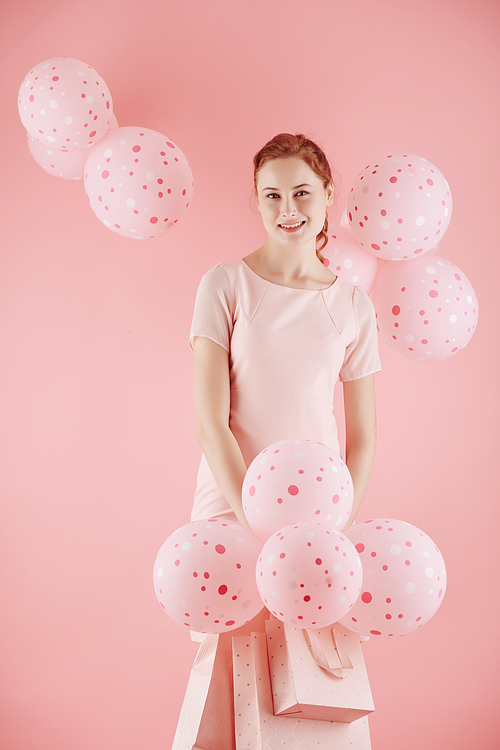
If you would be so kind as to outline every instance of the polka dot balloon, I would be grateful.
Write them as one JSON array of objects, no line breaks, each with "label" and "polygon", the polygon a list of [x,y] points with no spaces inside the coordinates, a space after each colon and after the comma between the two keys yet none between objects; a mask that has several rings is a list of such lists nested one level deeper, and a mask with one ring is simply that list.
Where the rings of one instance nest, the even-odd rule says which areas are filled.
[{"label": "polka dot balloon", "polygon": [[392,519],[381,518],[357,524],[349,528],[346,534],[359,553],[363,568],[363,583],[361,595],[349,613],[340,620],[341,624],[360,635],[386,637],[404,635],[418,629],[431,619],[441,605],[446,589],[447,578],[444,560],[438,548],[429,536],[414,526],[406,522]]},{"label": "polka dot balloon", "polygon": [[174,532],[164,543],[158,553],[154,566],[154,586],[156,595],[161,606],[172,619],[187,628],[204,633],[215,633],[226,632],[241,626],[252,619],[263,607],[255,584],[255,565],[262,546],[260,540],[248,529],[228,520],[220,519],[208,519],[189,523]]},{"label": "polka dot balloon", "polygon": [[330,241],[322,251],[324,265],[336,275],[354,285],[362,286],[369,295],[374,284],[378,269],[378,259],[362,247],[352,233],[349,228],[339,226],[331,228]]},{"label": "polka dot balloon", "polygon": [[155,131],[137,127],[122,127],[107,134],[89,153],[85,168],[84,185],[91,208],[105,226],[123,236],[138,239],[152,239],[162,235],[184,215],[190,204],[193,193],[193,177],[188,161],[178,146],[165,136]]},{"label": "polka dot balloon", "polygon": [[355,180],[348,197],[347,212],[351,230],[363,247],[378,257],[388,260],[407,260],[425,254],[442,238],[450,222],[452,211],[452,199],[449,185],[440,171],[432,164],[422,157],[410,154],[396,154],[383,157],[368,165]]},{"label": "polka dot balloon", "polygon": [[[85,165],[88,155],[87,150],[69,151],[60,151],[42,144],[38,140],[27,134],[28,147],[31,154],[37,164],[50,174],[65,180],[79,180],[83,179]],[[110,130],[119,127],[115,116],[113,113]]]},{"label": "polka dot balloon", "polygon": [[422,362],[435,362],[449,358],[465,347],[475,332],[478,319],[478,303],[475,291],[466,276],[452,263],[437,256],[426,256],[402,263],[385,263],[378,273],[373,292],[373,301],[376,312],[378,328],[383,338],[390,347],[405,357]]},{"label": "polka dot balloon", "polygon": [[41,62],[28,73],[20,87],[18,98],[18,108],[22,123],[30,135],[46,146],[58,150],[72,151],[86,149],[99,141],[110,127],[113,110],[111,94],[105,82],[91,66],[72,58],[58,57]]},{"label": "polka dot balloon", "polygon": [[303,628],[318,628],[332,624],[349,612],[360,594],[363,576],[360,558],[354,546],[345,535],[323,524],[301,522],[281,529],[266,541],[263,547],[256,566],[256,578],[260,595],[267,608],[281,621]]},{"label": "polka dot balloon", "polygon": [[352,508],[353,498],[353,484],[348,468],[339,455],[323,444],[308,440],[288,439],[274,443],[259,453],[249,466],[242,486],[242,502],[246,518],[253,531],[264,540],[283,526],[300,521],[316,521],[340,530],[345,526]]}]

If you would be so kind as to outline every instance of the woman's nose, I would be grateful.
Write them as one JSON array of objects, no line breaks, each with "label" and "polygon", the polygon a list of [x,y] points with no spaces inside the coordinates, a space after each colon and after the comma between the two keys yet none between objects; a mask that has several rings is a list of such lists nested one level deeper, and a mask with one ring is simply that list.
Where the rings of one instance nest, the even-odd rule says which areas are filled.
[{"label": "woman's nose", "polygon": [[292,216],[298,213],[298,212],[293,199],[284,198],[281,208],[281,212],[283,216]]}]

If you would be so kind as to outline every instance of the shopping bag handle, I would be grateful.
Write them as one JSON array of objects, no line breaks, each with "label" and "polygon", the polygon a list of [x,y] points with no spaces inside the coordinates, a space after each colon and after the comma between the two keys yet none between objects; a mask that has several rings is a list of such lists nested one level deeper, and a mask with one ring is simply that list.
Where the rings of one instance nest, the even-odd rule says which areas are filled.
[{"label": "shopping bag handle", "polygon": [[[305,637],[309,644],[314,659],[317,665],[334,675],[340,678],[345,678],[352,672],[353,668],[344,640],[340,633],[332,626],[330,630],[331,637],[340,663],[340,668],[337,663],[333,665],[326,652],[321,638],[316,630],[308,629],[304,631]],[[327,631],[319,631],[326,635]]]}]

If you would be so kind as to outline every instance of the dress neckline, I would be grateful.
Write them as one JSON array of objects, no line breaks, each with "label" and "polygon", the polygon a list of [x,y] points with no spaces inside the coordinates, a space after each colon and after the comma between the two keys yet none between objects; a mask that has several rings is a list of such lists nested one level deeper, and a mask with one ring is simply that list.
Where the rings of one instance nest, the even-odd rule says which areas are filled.
[{"label": "dress neckline", "polygon": [[322,292],[327,291],[333,287],[336,283],[338,279],[338,276],[336,276],[333,282],[327,287],[319,289],[312,289],[296,287],[291,287],[286,285],[278,284],[262,277],[254,271],[250,267],[243,258],[238,259],[243,263],[244,267],[254,276],[264,282],[273,286],[288,289],[295,291],[318,292]]}]

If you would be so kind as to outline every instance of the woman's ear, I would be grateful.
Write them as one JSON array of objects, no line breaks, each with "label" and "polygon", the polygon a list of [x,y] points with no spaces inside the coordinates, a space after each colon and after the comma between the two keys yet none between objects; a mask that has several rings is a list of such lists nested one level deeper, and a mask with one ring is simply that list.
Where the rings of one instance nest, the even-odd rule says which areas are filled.
[{"label": "woman's ear", "polygon": [[327,195],[327,206],[331,206],[333,204],[334,198],[334,188],[332,183],[330,183],[326,189]]}]

